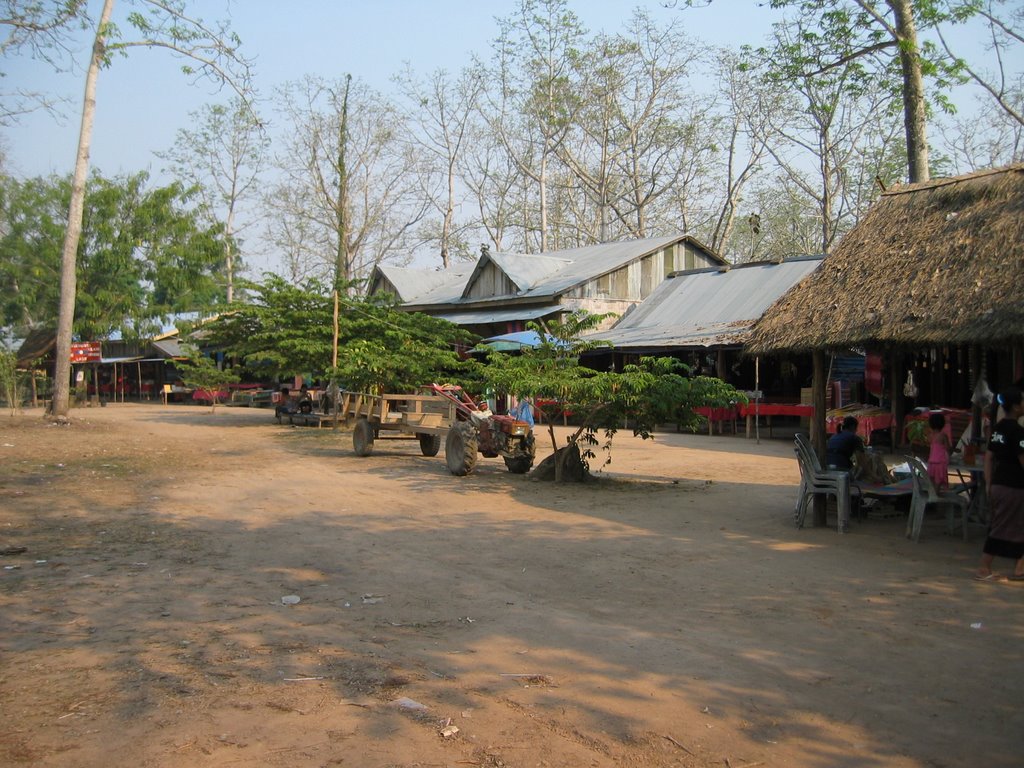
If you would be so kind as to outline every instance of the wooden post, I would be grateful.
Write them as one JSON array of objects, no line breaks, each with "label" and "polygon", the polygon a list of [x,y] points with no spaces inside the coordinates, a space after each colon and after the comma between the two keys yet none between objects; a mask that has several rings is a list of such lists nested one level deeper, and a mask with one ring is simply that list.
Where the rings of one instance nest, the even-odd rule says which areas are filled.
[{"label": "wooden post", "polygon": [[338,388],[336,374],[338,355],[339,321],[339,293],[336,289],[333,294],[333,320],[332,363],[331,394],[333,415],[333,428],[336,432],[339,428],[338,421]]},{"label": "wooden post", "polygon": [[[973,392],[981,380],[985,378],[985,361],[983,353],[979,347],[972,345],[969,349],[969,359],[970,379]],[[976,446],[981,447],[983,434],[982,430],[983,412],[982,406],[972,398],[972,419],[970,441]]]},{"label": "wooden post", "polygon": [[902,430],[905,413],[903,394],[903,389],[905,370],[903,355],[899,350],[893,350],[889,356],[891,373],[889,382],[890,410],[893,416],[893,423],[892,444],[895,449],[902,444]]},{"label": "wooden post", "polygon": [[[812,446],[818,456],[822,466],[826,466],[825,455],[826,434],[825,429],[826,394],[827,380],[825,353],[824,349],[815,349],[812,354],[813,369],[812,388],[812,400],[814,407],[814,414],[810,423],[810,436]],[[814,526],[826,526],[826,497],[822,494],[815,494],[813,502],[812,513],[812,521]]]}]

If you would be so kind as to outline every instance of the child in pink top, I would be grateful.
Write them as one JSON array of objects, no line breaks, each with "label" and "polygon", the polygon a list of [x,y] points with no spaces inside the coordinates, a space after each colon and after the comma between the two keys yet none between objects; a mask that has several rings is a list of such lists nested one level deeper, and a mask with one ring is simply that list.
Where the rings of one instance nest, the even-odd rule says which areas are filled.
[{"label": "child in pink top", "polygon": [[950,447],[950,438],[945,428],[946,424],[944,415],[940,412],[930,413],[928,422],[931,430],[930,441],[930,450],[928,460],[928,473],[932,481],[938,490],[948,489],[948,470]]}]

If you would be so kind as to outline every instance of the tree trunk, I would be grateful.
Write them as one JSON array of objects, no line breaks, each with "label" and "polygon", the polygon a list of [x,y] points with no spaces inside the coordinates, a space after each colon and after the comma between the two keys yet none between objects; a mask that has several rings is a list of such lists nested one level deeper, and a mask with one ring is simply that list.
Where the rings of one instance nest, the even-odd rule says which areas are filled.
[{"label": "tree trunk", "polygon": [[449,162],[447,175],[448,185],[446,206],[443,221],[441,241],[441,250],[442,268],[446,270],[450,267],[450,244],[452,233],[456,191],[455,187],[456,175],[453,163]]},{"label": "tree trunk", "polygon": [[84,203],[96,103],[96,88],[100,66],[105,56],[105,40],[115,0],[105,0],[97,28],[86,78],[77,154],[70,199],[68,218],[62,253],[57,333],[55,351],[55,371],[51,415],[66,419],[70,403],[70,351],[73,329],[77,284],[77,254],[83,222]]},{"label": "tree trunk", "polygon": [[225,258],[226,280],[227,284],[226,289],[226,300],[228,304],[232,303],[234,295],[234,255],[232,247],[234,212],[234,202],[235,198],[233,194],[229,205],[226,219],[225,232]]},{"label": "tree trunk", "polygon": [[540,206],[540,252],[547,252],[548,248],[548,216],[547,193],[547,150],[545,146],[545,152],[541,159],[541,164],[539,184]]},{"label": "tree trunk", "polygon": [[347,126],[349,91],[352,75],[346,75],[339,130],[337,163],[338,181],[336,208],[335,212],[336,216],[337,242],[334,289],[338,291],[347,286],[351,278],[351,264],[348,256],[346,206],[348,193],[347,160],[348,125]]},{"label": "tree trunk", "polygon": [[911,0],[886,0],[894,14],[903,84],[902,92],[906,141],[908,157],[909,182],[928,181],[930,177],[927,138],[927,116],[919,47]]}]

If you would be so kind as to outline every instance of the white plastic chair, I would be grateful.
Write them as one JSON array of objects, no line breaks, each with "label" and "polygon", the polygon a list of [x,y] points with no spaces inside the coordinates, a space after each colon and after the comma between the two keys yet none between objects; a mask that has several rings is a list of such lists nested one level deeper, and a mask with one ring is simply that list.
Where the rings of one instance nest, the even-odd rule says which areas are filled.
[{"label": "white plastic chair", "polygon": [[798,494],[794,515],[796,526],[802,529],[806,516],[807,510],[816,494],[832,495],[836,498],[838,518],[837,527],[839,533],[844,533],[848,528],[850,519],[851,499],[850,491],[851,487],[849,474],[845,471],[823,470],[816,454],[805,436],[797,433],[795,441],[795,448],[801,475],[801,483]]},{"label": "white plastic chair", "polygon": [[970,500],[955,492],[938,490],[931,479],[923,462],[915,456],[907,456],[907,463],[910,467],[913,484],[913,494],[907,523],[906,536],[917,542],[919,539],[927,507],[934,505],[945,506],[946,510],[947,532],[952,536],[955,531],[955,514],[959,507],[964,541],[967,541],[967,511]]}]

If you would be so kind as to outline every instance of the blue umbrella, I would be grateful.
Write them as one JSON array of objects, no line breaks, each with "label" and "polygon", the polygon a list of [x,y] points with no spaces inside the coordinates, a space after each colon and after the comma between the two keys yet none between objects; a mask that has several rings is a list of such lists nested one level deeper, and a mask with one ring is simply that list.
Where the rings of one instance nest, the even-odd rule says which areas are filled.
[{"label": "blue umbrella", "polygon": [[[494,336],[483,340],[480,345],[485,345],[494,351],[519,351],[525,348],[535,348],[541,345],[542,337],[537,331],[527,330]],[[544,335],[545,340],[558,346],[565,346],[565,343],[550,335]]]}]

